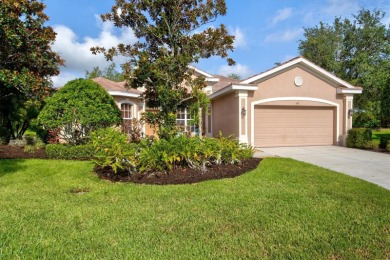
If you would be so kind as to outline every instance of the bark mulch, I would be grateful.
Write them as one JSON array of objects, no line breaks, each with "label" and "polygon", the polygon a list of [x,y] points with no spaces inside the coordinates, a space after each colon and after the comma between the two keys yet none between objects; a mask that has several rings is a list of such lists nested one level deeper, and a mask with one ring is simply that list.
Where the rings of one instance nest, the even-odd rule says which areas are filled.
[{"label": "bark mulch", "polygon": [[167,173],[160,172],[145,174],[138,173],[130,175],[125,171],[118,172],[115,174],[111,168],[103,168],[96,166],[95,171],[100,178],[116,182],[132,182],[142,184],[154,184],[158,185],[177,184],[186,184],[195,183],[208,180],[227,178],[233,178],[256,168],[259,164],[261,160],[260,158],[252,158],[243,161],[241,164],[231,165],[232,164],[224,165],[213,165],[207,168],[207,170],[203,173],[199,170],[188,168],[177,168]]},{"label": "bark mulch", "polygon": [[6,145],[0,145],[0,159],[14,159],[18,158],[23,159],[38,158],[42,158],[40,159],[46,158],[46,155],[44,149],[38,149],[34,152],[33,153],[25,152],[21,147]]},{"label": "bark mulch", "polygon": [[[95,172],[100,178],[115,182],[132,182],[142,184],[154,184],[161,185],[195,183],[208,180],[227,178],[233,178],[256,168],[259,164],[261,160],[260,158],[252,158],[243,161],[242,163],[234,165],[230,164],[224,165],[213,165],[207,168],[206,172],[202,172],[198,170],[189,168],[179,167],[167,173],[159,172],[145,174],[137,173],[129,176],[127,172],[122,171],[115,174],[111,168],[102,168],[97,166],[94,168]],[[32,153],[26,152],[20,147],[5,145],[0,145],[0,159],[14,159],[18,158],[22,159],[39,158],[43,159],[47,158],[44,149],[39,149]]]}]

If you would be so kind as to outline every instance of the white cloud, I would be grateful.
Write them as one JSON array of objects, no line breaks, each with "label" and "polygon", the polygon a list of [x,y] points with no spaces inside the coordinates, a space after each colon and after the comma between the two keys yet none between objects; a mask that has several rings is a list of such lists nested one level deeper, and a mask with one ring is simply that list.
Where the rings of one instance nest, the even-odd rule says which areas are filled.
[{"label": "white cloud", "polygon": [[242,77],[240,78],[246,78],[252,75],[253,73],[249,67],[245,65],[239,64],[237,63],[236,65],[232,66],[225,65],[221,66],[218,70],[218,74],[226,76],[233,73],[238,75]]},{"label": "white cloud", "polygon": [[292,16],[293,12],[293,9],[291,8],[285,8],[278,10],[276,16],[274,16],[271,20],[271,25],[275,26],[277,24],[280,22],[285,20]]},{"label": "white cloud", "polygon": [[[137,40],[132,30],[128,28],[121,29],[119,33],[115,33],[115,29],[112,23],[107,22],[103,23],[96,15],[98,25],[101,31],[97,38],[87,37],[80,40],[76,34],[72,29],[62,25],[54,26],[54,29],[57,34],[56,40],[51,48],[60,55],[65,62],[65,67],[61,68],[61,72],[59,76],[52,78],[55,87],[62,86],[67,79],[76,78],[84,75],[86,70],[91,71],[94,67],[98,66],[102,69],[108,66],[111,62],[107,62],[103,54],[93,55],[90,50],[91,47],[99,46],[109,48],[117,45],[120,43],[133,43]],[[114,58],[114,62],[119,63],[123,63],[124,59],[123,57]]]},{"label": "white cloud", "polygon": [[327,5],[324,9],[324,12],[328,14],[329,15],[336,16],[355,13],[359,8],[359,4],[357,0],[342,0],[344,1],[336,0],[329,0],[327,1]]},{"label": "white cloud", "polygon": [[299,36],[299,35],[303,34],[304,30],[301,28],[295,28],[297,29],[287,30],[283,32],[277,33],[276,33],[269,35],[265,38],[265,42],[267,43],[276,42],[288,42],[293,40]]},{"label": "white cloud", "polygon": [[230,33],[234,35],[235,37],[234,44],[234,48],[243,48],[247,47],[247,43],[246,38],[244,34],[240,28],[238,27],[236,28],[230,28]]}]

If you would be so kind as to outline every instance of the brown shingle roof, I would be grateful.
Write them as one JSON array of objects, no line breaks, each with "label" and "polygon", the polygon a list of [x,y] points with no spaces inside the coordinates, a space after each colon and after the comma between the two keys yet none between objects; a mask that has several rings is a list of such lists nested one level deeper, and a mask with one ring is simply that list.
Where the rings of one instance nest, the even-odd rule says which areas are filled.
[{"label": "brown shingle roof", "polygon": [[97,77],[97,78],[90,79],[102,86],[105,90],[110,91],[117,91],[134,94],[142,94],[142,92],[136,89],[128,88],[125,87],[125,82],[115,82],[105,78],[101,77]]}]

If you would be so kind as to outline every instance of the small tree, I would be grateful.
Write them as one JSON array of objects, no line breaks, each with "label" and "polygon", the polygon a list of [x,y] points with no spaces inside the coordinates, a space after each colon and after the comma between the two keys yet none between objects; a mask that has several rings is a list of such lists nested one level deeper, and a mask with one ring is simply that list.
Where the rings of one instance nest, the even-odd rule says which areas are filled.
[{"label": "small tree", "polygon": [[122,65],[126,77],[131,87],[145,87],[143,97],[148,107],[160,109],[160,113],[146,113],[145,118],[147,123],[159,126],[159,138],[169,138],[176,133],[176,117],[177,109],[189,95],[184,82],[190,87],[194,84],[188,69],[188,65],[201,59],[213,56],[219,56],[227,59],[229,65],[235,64],[233,60],[228,58],[228,51],[233,49],[234,36],[229,35],[224,25],[209,27],[203,30],[207,24],[215,21],[218,16],[226,14],[226,5],[224,0],[156,0],[152,1],[144,0],[117,0],[110,13],[101,16],[103,20],[112,22],[119,27],[131,27],[139,41],[132,45],[122,43],[117,46],[107,50],[101,46],[90,49],[95,54],[103,52],[108,60],[112,60],[115,55],[121,55],[129,57],[128,62]]},{"label": "small tree", "polygon": [[51,129],[60,129],[60,137],[64,139],[69,143],[73,144],[77,144],[81,143],[89,136],[90,132],[100,128],[116,125],[121,123],[121,113],[114,100],[100,85],[90,80],[84,79],[77,79],[69,82],[49,99],[38,117],[38,121],[46,128]]}]

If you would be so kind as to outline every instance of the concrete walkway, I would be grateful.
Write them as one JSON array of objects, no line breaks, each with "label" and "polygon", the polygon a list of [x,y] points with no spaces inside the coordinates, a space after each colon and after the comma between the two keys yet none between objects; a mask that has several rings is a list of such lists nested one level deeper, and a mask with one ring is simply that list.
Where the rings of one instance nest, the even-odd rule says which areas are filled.
[{"label": "concrete walkway", "polygon": [[283,147],[261,148],[256,148],[255,157],[267,157],[271,156],[286,157],[320,166],[371,182],[390,190],[390,154],[386,154],[335,146],[308,146],[304,147]]}]

